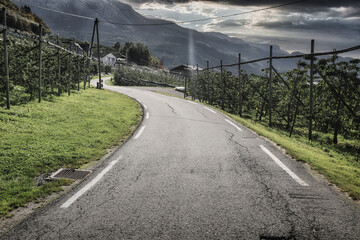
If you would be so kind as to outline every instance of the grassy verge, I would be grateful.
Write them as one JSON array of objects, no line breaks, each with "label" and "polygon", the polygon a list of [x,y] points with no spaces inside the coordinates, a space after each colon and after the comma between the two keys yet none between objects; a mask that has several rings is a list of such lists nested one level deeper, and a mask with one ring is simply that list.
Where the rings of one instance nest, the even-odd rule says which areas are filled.
[{"label": "grassy verge", "polygon": [[105,154],[107,148],[117,144],[131,134],[141,120],[141,109],[138,104],[126,96],[111,92],[88,89],[77,94],[73,94],[69,97],[65,96],[50,98],[40,103],[33,102],[23,105],[11,107],[11,111],[0,108],[0,216],[6,215],[9,211],[37,198],[44,196],[52,192],[61,190],[61,186],[69,183],[65,181],[57,181],[43,184],[36,180],[41,175],[45,175],[61,167],[77,168],[86,163],[99,158]]},{"label": "grassy verge", "polygon": [[[235,120],[247,127],[257,132],[258,134],[267,138],[274,142],[286,150],[287,154],[295,158],[296,160],[308,163],[311,167],[313,169],[317,171],[328,179],[332,183],[336,185],[341,189],[349,194],[353,199],[358,200],[360,199],[360,163],[356,161],[356,157],[351,153],[344,151],[339,151],[339,149],[336,145],[317,142],[309,142],[306,137],[297,135],[292,138],[289,138],[287,133],[280,130],[267,127],[262,124],[248,119],[244,119],[234,115],[225,113]],[[343,144],[345,144],[346,140],[344,140]]]},{"label": "grassy verge", "polygon": [[[360,200],[360,168],[359,155],[353,149],[360,149],[360,143],[355,140],[350,140],[339,137],[339,143],[335,145],[331,143],[331,136],[328,134],[314,132],[314,136],[316,135],[317,141],[309,142],[307,139],[306,134],[296,134],[291,138],[288,137],[288,132],[279,129],[267,127],[265,122],[259,122],[248,119],[241,118],[238,116],[225,112],[220,109],[210,105],[208,105],[227,115],[243,125],[274,142],[286,150],[286,153],[299,161],[305,162],[309,164],[313,170],[315,170],[321,174],[331,182],[337,186],[343,191],[347,192],[354,200]],[[168,95],[161,92],[157,92],[161,94]]]}]

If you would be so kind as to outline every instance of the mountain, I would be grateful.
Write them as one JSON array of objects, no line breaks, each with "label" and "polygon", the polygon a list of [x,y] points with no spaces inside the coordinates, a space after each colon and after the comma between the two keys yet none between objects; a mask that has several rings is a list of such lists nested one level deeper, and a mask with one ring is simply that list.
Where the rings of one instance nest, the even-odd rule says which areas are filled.
[{"label": "mountain", "polygon": [[[170,23],[163,20],[147,18],[138,13],[129,5],[116,0],[13,0],[13,2],[19,6],[28,5],[34,13],[43,18],[50,27],[54,33],[62,35],[60,36],[90,41],[93,27],[93,20],[85,19],[53,12],[43,9],[46,8],[73,14],[99,19],[100,43],[107,45],[113,45],[117,42],[123,44],[127,41],[138,42],[143,42],[157,58],[163,60],[166,67],[170,68],[181,64],[198,65],[205,68],[207,59],[209,60],[210,66],[219,65],[222,58],[224,64],[230,64],[238,62],[238,53],[242,53],[242,61],[245,61],[269,56],[269,45],[246,42],[240,39],[230,37],[221,33],[209,32],[199,32],[195,30],[187,29],[174,24],[166,25],[155,25],[157,24]],[[268,64],[264,61],[259,63],[247,64],[242,68],[250,72],[258,73]],[[276,65],[279,71],[287,70],[294,67],[297,60],[287,61],[276,60],[275,63],[282,63]],[[279,46],[273,46],[273,55],[290,55],[286,51],[281,50]],[[125,24],[154,24],[149,26],[130,26]],[[227,70],[236,71],[236,68],[230,68]],[[115,24],[106,23],[102,21],[117,23]],[[35,6],[41,6],[41,9]]]}]

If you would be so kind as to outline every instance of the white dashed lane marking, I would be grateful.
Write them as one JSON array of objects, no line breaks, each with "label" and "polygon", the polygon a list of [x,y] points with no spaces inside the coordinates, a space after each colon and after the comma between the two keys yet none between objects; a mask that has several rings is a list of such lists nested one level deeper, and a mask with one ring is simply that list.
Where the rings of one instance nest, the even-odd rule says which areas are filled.
[{"label": "white dashed lane marking", "polygon": [[66,209],[80,197],[91,188],[108,172],[122,157],[121,155],[118,159],[113,161],[104,169],[90,182],[86,185],[74,195],[70,198],[63,204],[59,207],[65,209]]},{"label": "white dashed lane marking", "polygon": [[268,155],[284,170],[298,183],[303,186],[309,186],[306,182],[301,179],[293,172],[287,167],[275,156],[266,148],[262,145],[259,145],[262,150]]}]

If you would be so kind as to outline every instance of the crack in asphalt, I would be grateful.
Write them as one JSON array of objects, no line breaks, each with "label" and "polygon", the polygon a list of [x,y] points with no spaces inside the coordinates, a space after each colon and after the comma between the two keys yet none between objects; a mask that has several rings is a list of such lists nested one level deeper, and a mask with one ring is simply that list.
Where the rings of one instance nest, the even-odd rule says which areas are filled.
[{"label": "crack in asphalt", "polygon": [[173,114],[177,115],[174,108],[168,103],[166,101],[167,106],[171,109]]},{"label": "crack in asphalt", "polygon": [[197,112],[201,113],[205,118],[206,119],[208,119],[208,117],[206,116],[207,115],[202,112],[197,108],[196,107]]},{"label": "crack in asphalt", "polygon": [[[287,225],[291,228],[286,236],[273,236],[266,234],[260,235],[265,239],[295,239],[296,235],[295,222],[299,223],[301,219],[295,212],[291,210],[289,202],[278,190],[272,188],[267,184],[274,178],[271,172],[262,166],[252,157],[248,147],[242,144],[234,139],[235,134],[227,130],[225,130],[229,137],[229,141],[237,146],[237,150],[241,160],[246,167],[253,173],[254,180],[259,183],[261,188],[263,189],[265,193],[264,198],[265,196],[273,209],[277,210],[277,212],[283,212],[284,216],[279,218],[280,222]],[[262,221],[260,219],[256,219],[261,221],[264,226],[263,230],[266,233],[271,225]],[[254,201],[256,206],[260,208],[264,208],[264,206]]]}]

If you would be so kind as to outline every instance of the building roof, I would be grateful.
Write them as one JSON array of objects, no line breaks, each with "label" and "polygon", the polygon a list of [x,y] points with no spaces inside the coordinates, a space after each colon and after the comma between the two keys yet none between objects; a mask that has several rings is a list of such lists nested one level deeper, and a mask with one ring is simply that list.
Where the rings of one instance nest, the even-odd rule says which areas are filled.
[{"label": "building roof", "polygon": [[102,58],[110,57],[108,58],[117,58],[111,53],[108,54]]}]

